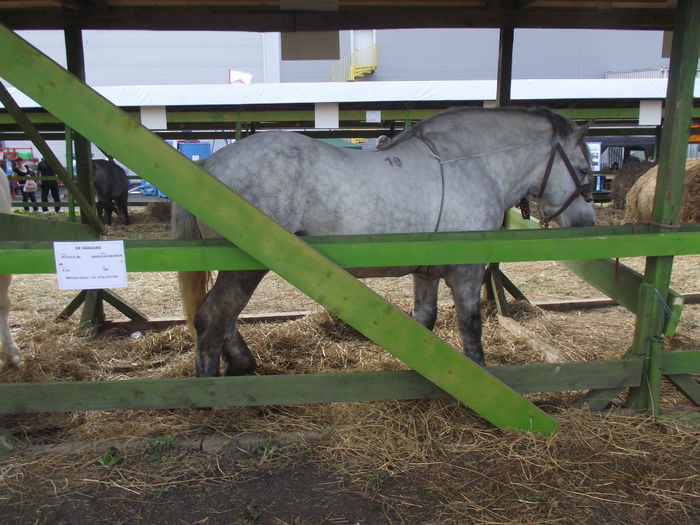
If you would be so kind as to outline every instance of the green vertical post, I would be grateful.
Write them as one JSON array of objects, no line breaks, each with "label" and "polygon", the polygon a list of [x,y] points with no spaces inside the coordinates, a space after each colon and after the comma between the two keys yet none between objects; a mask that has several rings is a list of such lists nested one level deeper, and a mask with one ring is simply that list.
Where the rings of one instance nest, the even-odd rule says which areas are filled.
[{"label": "green vertical post", "polygon": [[195,164],[191,162],[123,112],[16,36],[0,24],[0,69],[2,76],[49,111],[119,159],[136,172],[148,174],[148,180],[242,249],[372,340],[386,349],[407,365],[459,400],[499,428],[520,429],[549,434],[556,430],[558,423],[507,386],[372,291],[301,239],[294,236]]},{"label": "green vertical post", "polygon": [[[77,185],[81,192],[87,200],[91,209],[95,209],[95,196],[93,180],[91,146],[90,142],[80,134],[73,132],[74,149],[76,161]],[[80,28],[72,27],[67,27],[64,32],[66,49],[67,68],[78,79],[85,83],[85,68],[82,35]],[[87,215],[81,203],[81,222],[87,222]]]},{"label": "green vertical post", "polygon": [[[501,27],[499,38],[499,47],[496,102],[498,107],[505,107],[511,105],[512,62],[514,38],[514,27]],[[487,277],[485,284],[487,298],[494,301],[500,315],[508,316],[510,312],[503,287],[503,275],[499,263],[490,263],[487,267]],[[504,216],[504,225],[506,219]]]},{"label": "green vertical post", "polygon": [[[652,342],[659,339],[655,332],[655,325],[658,315],[659,305],[653,284],[647,283],[641,283],[639,287],[637,313],[634,337],[632,346],[622,359],[635,358],[645,358],[646,362],[642,374],[642,379],[639,387],[630,388],[628,402],[629,408],[642,409],[650,409],[653,405],[653,399],[659,398],[654,386],[658,378],[656,371],[659,365],[651,361],[658,356],[658,352],[652,356]],[[596,400],[602,399],[604,391],[599,393],[597,397],[590,397],[588,404],[592,409],[603,408],[595,405]]]},{"label": "green vertical post", "polygon": [[[693,105],[693,96],[700,46],[700,2],[688,0],[679,0],[677,7],[670,61],[665,117],[662,129],[659,151],[659,163],[652,215],[652,221],[661,224],[674,225],[678,223],[685,175],[685,165]],[[658,302],[664,303],[668,292],[673,262],[673,256],[664,257],[647,257],[644,280],[652,285]],[[649,403],[657,397],[661,387],[660,376],[651,371],[661,368],[660,360],[664,357],[660,351],[654,351],[650,348],[648,377],[653,378],[655,383],[649,385],[650,392]],[[664,325],[664,308],[659,304],[653,323],[653,339],[661,344]],[[654,406],[650,404],[646,407],[652,410]]]},{"label": "green vertical post", "polygon": [[[66,172],[68,177],[73,182],[75,175],[73,171],[73,165],[72,161],[73,157],[73,146],[72,131],[69,126],[65,126],[66,166]],[[72,193],[68,192],[69,222],[76,222],[75,207],[74,199]]]},{"label": "green vertical post", "polygon": [[499,53],[498,62],[496,102],[499,107],[505,107],[511,104],[512,61],[513,57],[514,31],[514,27],[501,27],[499,39]]}]

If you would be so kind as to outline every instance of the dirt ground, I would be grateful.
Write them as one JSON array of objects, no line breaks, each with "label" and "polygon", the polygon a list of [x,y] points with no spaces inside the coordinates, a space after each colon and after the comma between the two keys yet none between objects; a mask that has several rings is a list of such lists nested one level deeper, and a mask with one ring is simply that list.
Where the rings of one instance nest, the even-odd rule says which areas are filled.
[{"label": "dirt ground", "polygon": [[[624,409],[624,395],[608,410],[596,414],[576,407],[581,391],[526,396],[560,422],[562,428],[552,437],[496,430],[454,400],[441,400],[183,410],[51,413],[0,416],[0,427],[14,436],[12,452],[0,459],[0,524],[132,523],[137,524],[371,524],[558,523],[700,524],[700,433],[677,418],[663,422]],[[77,318],[55,323],[53,317],[76,293],[58,290],[54,275],[19,275],[13,280],[11,327],[22,352],[23,368],[0,367],[0,382],[109,380],[192,376],[193,347],[185,326],[177,325],[161,330],[144,330],[138,337],[126,327],[115,327],[90,339],[77,329]],[[250,313],[313,310],[317,313],[289,322],[246,324],[240,328],[259,361],[259,374],[300,373],[402,369],[400,362],[320,310],[318,306],[274,275],[267,276],[245,312]],[[551,311],[512,302],[515,320],[567,360],[616,359],[631,345],[635,318],[621,307]],[[600,297],[599,293],[553,262],[502,264],[503,271],[534,302]],[[170,318],[182,316],[173,273],[129,274],[129,287],[117,292],[151,318]],[[492,306],[484,306],[484,343],[488,365],[543,361],[536,348],[500,328]],[[112,226],[112,238],[156,238],[168,235],[160,212],[135,212],[132,227]],[[675,350],[697,349],[700,338],[700,305],[687,305],[677,333],[665,346]],[[696,255],[677,258],[671,287],[683,293],[700,291],[700,266]],[[410,278],[367,280],[367,284],[401,308],[410,311]],[[449,290],[441,288],[437,333],[452,345],[458,345]],[[663,384],[663,408],[665,413],[699,413],[669,384]],[[632,259],[622,262],[642,272],[644,260]],[[107,318],[118,321],[122,315],[107,306]],[[608,209],[599,214],[612,222]]]}]

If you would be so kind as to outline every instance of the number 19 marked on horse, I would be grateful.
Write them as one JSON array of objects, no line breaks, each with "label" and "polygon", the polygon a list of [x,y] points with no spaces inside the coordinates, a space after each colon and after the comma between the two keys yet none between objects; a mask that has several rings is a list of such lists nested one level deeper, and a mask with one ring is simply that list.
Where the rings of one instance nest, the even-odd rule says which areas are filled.
[{"label": "number 19 marked on horse", "polygon": [[[244,188],[237,188],[243,198],[185,158],[116,107],[0,25],[0,46],[7,51],[0,56],[3,77],[74,129],[148,179],[215,232],[228,239],[411,367],[498,427],[552,433],[558,426],[555,420],[373,292],[293,233],[314,233],[323,216],[297,224],[277,224],[281,218],[274,206],[263,213],[244,199],[250,197]],[[489,218],[466,229],[499,228],[504,209],[527,194],[537,195],[554,142],[559,141],[582,179],[586,178],[587,160],[583,154],[580,134],[573,130],[570,121],[556,117],[526,117],[515,111],[509,123],[515,127],[481,128],[467,143],[457,139],[453,112],[448,120],[433,119],[435,134],[424,129],[424,141],[406,134],[388,157],[401,158],[401,166],[381,160],[388,155],[386,150],[376,157],[385,168],[360,164],[358,156],[349,164],[334,165],[329,150],[287,143],[286,161],[308,160],[311,154],[321,155],[313,178],[336,172],[338,179],[344,172],[362,181],[376,168],[375,177],[385,177],[385,170],[400,170],[402,178],[414,173],[437,173],[438,183],[433,190],[416,189],[442,205],[422,219],[426,225],[419,229],[412,223],[397,232],[463,229],[457,218],[460,207],[471,215],[483,210]],[[539,197],[546,214],[556,211],[582,187],[559,157],[553,161],[549,182]],[[588,225],[592,220],[592,205],[578,194],[557,219],[563,226]],[[357,209],[358,196],[347,193],[349,211],[358,214],[379,204],[363,201]],[[396,191],[396,196],[384,195],[403,211],[419,211],[399,199],[405,191]],[[479,200],[462,200],[477,188],[481,189]],[[471,178],[478,180],[465,190],[457,183]],[[275,174],[281,184],[292,185],[283,178],[290,171]],[[239,166],[229,168],[251,170],[260,166]],[[488,199],[492,207],[474,208]],[[320,182],[332,190],[332,180]],[[342,226],[337,233],[354,231]],[[266,184],[266,177],[259,177],[259,184]],[[278,196],[278,203],[291,197]],[[498,147],[486,149],[486,142]],[[507,172],[511,178],[495,175]],[[492,195],[482,194],[485,187]],[[482,155],[498,150],[496,155]],[[268,194],[275,203],[273,191]],[[222,203],[214,208],[212,202]]]}]

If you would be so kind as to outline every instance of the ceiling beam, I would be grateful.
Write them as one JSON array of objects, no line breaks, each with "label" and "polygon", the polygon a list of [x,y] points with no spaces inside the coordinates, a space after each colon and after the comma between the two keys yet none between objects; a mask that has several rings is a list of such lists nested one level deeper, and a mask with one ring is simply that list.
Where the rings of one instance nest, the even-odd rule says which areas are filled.
[{"label": "ceiling beam", "polygon": [[531,28],[575,28],[665,30],[673,27],[675,10],[659,8],[610,8],[606,9],[526,7],[518,9],[503,8],[509,4],[495,3],[485,8],[412,8],[359,9],[324,12],[265,10],[250,11],[228,8],[164,7],[145,8],[111,7],[107,10],[101,8],[102,1],[66,0],[73,4],[90,4],[93,8],[76,10],[49,8],[31,11],[0,8],[0,18],[5,25],[13,29],[61,29],[68,25],[92,29],[193,30],[250,31],[302,31],[363,29],[512,27]]}]

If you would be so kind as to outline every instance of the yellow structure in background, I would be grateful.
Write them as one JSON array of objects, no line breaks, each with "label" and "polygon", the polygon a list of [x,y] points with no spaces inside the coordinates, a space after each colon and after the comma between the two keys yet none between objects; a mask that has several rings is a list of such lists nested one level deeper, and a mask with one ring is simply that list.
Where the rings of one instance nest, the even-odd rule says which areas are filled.
[{"label": "yellow structure in background", "polygon": [[339,60],[332,65],[329,74],[329,80],[335,82],[353,81],[365,75],[373,73],[377,67],[377,62],[376,43],[371,46],[355,51]]}]

